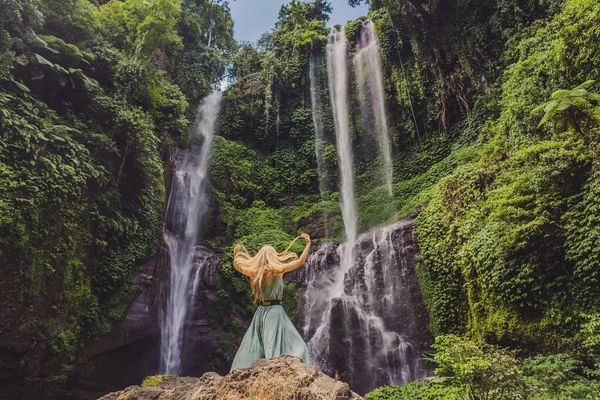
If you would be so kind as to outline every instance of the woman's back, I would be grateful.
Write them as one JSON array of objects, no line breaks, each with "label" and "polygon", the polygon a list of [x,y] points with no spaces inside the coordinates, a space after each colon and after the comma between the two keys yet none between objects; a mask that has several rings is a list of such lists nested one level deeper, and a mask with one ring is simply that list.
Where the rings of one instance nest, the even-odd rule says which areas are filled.
[{"label": "woman's back", "polygon": [[283,281],[281,275],[273,275],[267,279],[263,288],[264,300],[281,300],[283,293]]},{"label": "woman's back", "polygon": [[235,357],[231,369],[251,367],[252,363],[261,358],[269,358],[283,354],[293,355],[302,359],[304,363],[309,364],[309,358],[307,346],[283,308],[281,303],[284,285],[282,278],[283,274],[294,270],[301,266],[307,259],[310,246],[310,237],[304,233],[299,237],[303,237],[308,243],[299,259],[296,254],[288,251],[291,245],[284,252],[279,253],[270,245],[263,246],[253,257],[240,245],[236,245],[234,252],[234,268],[249,278],[255,301],[260,305],[257,309]]}]

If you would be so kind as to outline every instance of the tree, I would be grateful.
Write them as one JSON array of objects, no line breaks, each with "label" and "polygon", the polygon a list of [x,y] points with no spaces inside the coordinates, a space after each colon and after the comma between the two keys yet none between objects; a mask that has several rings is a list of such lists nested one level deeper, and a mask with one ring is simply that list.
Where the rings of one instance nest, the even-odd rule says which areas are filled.
[{"label": "tree", "polygon": [[571,90],[560,89],[552,93],[550,101],[535,108],[532,112],[539,112],[543,110],[545,114],[537,127],[541,127],[551,119],[555,119],[560,118],[565,125],[569,127],[574,128],[577,132],[582,133],[582,128],[580,123],[581,117],[581,113],[600,123],[600,107],[594,107],[590,102],[600,102],[600,94],[592,93],[586,90],[596,82],[593,80],[588,80]]},{"label": "tree", "polygon": [[156,0],[152,1],[138,0],[127,0],[123,1],[112,1],[100,7],[100,17],[108,32],[116,32],[113,36],[117,42],[123,42],[129,47],[129,51],[139,58],[150,59],[156,52],[163,51],[175,53],[182,49],[182,39],[177,33],[175,28],[181,14],[181,2],[177,0]]},{"label": "tree", "polygon": [[197,46],[200,42],[208,47],[216,48],[230,52],[236,49],[236,45],[233,35],[233,24],[227,3],[227,1],[217,0],[184,0],[182,3],[182,17],[179,27],[186,47],[190,47]]}]

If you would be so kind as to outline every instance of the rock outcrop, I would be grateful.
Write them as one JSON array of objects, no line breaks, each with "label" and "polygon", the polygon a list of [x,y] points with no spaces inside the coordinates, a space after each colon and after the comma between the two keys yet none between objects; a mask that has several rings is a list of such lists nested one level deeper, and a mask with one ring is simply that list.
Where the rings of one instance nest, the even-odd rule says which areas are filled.
[{"label": "rock outcrop", "polygon": [[431,366],[423,360],[422,353],[431,349],[432,337],[428,330],[428,314],[423,302],[415,268],[419,261],[418,245],[415,230],[416,211],[412,216],[399,220],[393,224],[361,235],[353,245],[353,262],[344,273],[341,263],[346,244],[328,243],[314,246],[304,267],[286,275],[286,279],[296,283],[297,293],[303,305],[298,323],[299,330],[308,344],[311,363],[329,376],[340,375],[359,393],[363,394],[383,385],[400,385],[416,380],[422,380],[432,373]]},{"label": "rock outcrop", "polygon": [[246,399],[261,400],[274,399],[331,400],[357,400],[362,398],[351,390],[348,384],[329,377],[318,371],[304,364],[296,357],[284,355],[269,360],[263,359],[257,361],[248,369],[238,369],[223,377],[213,372],[206,373],[200,378],[166,376],[156,380],[156,386],[152,387],[131,386],[121,391],[105,395],[99,400],[168,400],[173,399],[184,400],[229,400]]}]

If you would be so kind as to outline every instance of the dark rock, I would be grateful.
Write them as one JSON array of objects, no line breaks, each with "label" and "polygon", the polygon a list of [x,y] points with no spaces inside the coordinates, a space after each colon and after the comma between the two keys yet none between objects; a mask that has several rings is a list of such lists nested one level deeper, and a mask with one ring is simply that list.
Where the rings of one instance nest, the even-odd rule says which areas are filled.
[{"label": "dark rock", "polygon": [[[133,277],[134,282],[153,282],[130,304],[125,318],[110,334],[99,339],[87,348],[83,357],[84,361],[78,368],[75,384],[75,391],[80,398],[97,398],[92,396],[97,393],[105,393],[122,387],[139,383],[145,376],[157,374],[160,357],[160,321],[161,309],[165,303],[169,288],[169,260],[167,247],[162,243],[159,247],[156,255],[145,267],[143,271]],[[199,376],[212,366],[212,360],[224,358],[220,353],[220,345],[216,329],[211,326],[208,319],[212,305],[216,298],[216,281],[218,273],[217,266],[222,256],[216,252],[198,245],[194,263],[206,263],[198,270],[196,296],[190,310],[184,334],[186,346],[182,363],[182,370],[186,375]]]},{"label": "dark rock", "polygon": [[422,353],[429,350],[433,339],[428,331],[428,318],[415,272],[415,267],[419,260],[418,248],[413,218],[405,218],[390,226],[361,235],[353,247],[354,261],[345,275],[341,292],[336,288],[341,259],[345,246],[334,243],[315,245],[305,266],[286,277],[296,282],[299,296],[303,305],[299,324],[305,340],[311,343],[311,363],[330,376],[337,374],[346,378],[352,387],[360,393],[365,393],[380,385],[398,385],[414,380],[420,380],[431,374],[431,367],[422,360]]}]

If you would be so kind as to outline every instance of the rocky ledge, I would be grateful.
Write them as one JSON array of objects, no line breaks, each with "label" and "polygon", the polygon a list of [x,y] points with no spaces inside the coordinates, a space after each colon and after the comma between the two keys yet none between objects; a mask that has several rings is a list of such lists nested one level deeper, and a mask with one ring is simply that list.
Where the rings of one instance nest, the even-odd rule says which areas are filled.
[{"label": "rocky ledge", "polygon": [[296,357],[284,355],[268,360],[262,359],[255,362],[249,369],[238,369],[223,377],[213,372],[205,373],[201,378],[164,376],[148,380],[145,386],[131,386],[121,391],[105,395],[99,400],[156,400],[160,399],[197,400],[253,399],[257,400],[278,399],[325,400],[356,400],[362,398],[351,390],[348,384],[332,378],[304,364]]}]

